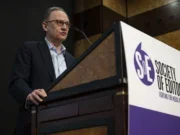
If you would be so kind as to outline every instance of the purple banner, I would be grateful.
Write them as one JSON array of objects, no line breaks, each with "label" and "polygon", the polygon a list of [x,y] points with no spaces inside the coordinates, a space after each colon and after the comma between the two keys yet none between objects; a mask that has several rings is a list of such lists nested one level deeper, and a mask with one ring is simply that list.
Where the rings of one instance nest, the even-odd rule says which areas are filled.
[{"label": "purple banner", "polygon": [[129,118],[130,116],[129,123],[130,127],[129,128],[129,135],[180,135],[180,117],[177,117],[175,116],[162,113],[146,109],[130,105],[130,113]]}]

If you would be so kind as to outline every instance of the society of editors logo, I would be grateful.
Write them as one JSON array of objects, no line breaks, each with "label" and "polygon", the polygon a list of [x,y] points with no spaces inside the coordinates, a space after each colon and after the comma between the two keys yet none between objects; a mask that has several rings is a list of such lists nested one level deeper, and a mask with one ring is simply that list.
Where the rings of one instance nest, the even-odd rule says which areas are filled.
[{"label": "society of editors logo", "polygon": [[153,64],[149,56],[145,51],[141,49],[142,45],[142,43],[139,43],[139,44],[136,49],[134,55],[134,64],[137,75],[141,81],[143,83],[148,86],[152,85],[154,81],[155,77],[155,73],[154,69]]}]

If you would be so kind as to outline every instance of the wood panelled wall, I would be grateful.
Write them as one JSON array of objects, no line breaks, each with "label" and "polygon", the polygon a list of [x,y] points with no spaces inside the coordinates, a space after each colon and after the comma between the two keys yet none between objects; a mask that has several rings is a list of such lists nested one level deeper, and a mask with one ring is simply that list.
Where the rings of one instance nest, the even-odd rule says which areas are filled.
[{"label": "wood panelled wall", "polygon": [[[163,42],[179,50],[180,50],[180,10],[180,0],[123,0],[74,0],[74,25],[86,33],[92,43],[98,39],[104,31],[111,27],[113,23],[119,21],[123,21],[134,27]],[[75,34],[75,57],[79,57],[83,52],[85,52],[90,45],[86,40],[81,33],[77,32]]]},{"label": "wood panelled wall", "polygon": [[[92,43],[94,43],[102,34],[105,31],[111,27],[113,23],[114,23],[120,20],[125,21],[126,21],[126,1],[124,0],[74,0],[74,25],[81,30],[84,31]],[[75,57],[79,57],[83,52],[85,52],[90,45],[86,40],[83,35],[79,32],[75,32],[75,53]]]},{"label": "wood panelled wall", "polygon": [[136,15],[140,14],[153,10],[157,8],[159,8],[166,5],[171,3],[177,0],[127,0],[128,6],[128,17],[136,16]]},{"label": "wood panelled wall", "polygon": [[132,0],[128,0],[127,5],[128,3],[128,23],[134,27],[146,33],[151,36],[152,36],[161,41],[179,50],[180,50],[180,22],[180,0]]}]

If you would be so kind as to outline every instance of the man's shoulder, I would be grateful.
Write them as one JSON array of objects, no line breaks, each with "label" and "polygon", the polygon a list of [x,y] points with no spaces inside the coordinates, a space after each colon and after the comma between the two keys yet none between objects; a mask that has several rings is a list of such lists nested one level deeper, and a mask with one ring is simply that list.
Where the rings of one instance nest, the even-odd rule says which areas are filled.
[{"label": "man's shoulder", "polygon": [[24,41],[20,48],[20,49],[24,49],[23,50],[25,49],[28,50],[26,49],[31,50],[38,49],[38,46],[42,44],[44,45],[45,43],[45,41],[26,41],[25,43]]},{"label": "man's shoulder", "polygon": [[45,42],[41,41],[27,41],[23,43],[23,45],[29,48],[30,47],[34,47],[38,45],[39,44],[43,44]]}]

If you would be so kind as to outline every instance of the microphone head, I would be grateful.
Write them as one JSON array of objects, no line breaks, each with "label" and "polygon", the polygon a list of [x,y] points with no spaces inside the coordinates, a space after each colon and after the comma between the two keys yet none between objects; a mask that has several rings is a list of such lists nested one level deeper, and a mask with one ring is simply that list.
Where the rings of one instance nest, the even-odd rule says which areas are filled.
[{"label": "microphone head", "polygon": [[72,27],[70,27],[77,31],[81,31],[79,29],[74,26]]}]

